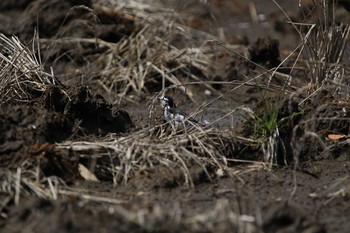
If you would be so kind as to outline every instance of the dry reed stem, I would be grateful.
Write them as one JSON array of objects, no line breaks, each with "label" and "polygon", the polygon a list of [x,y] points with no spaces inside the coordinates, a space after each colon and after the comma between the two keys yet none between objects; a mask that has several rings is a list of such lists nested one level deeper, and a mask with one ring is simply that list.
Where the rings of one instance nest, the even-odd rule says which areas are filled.
[{"label": "dry reed stem", "polygon": [[20,204],[20,198],[23,196],[33,195],[45,199],[53,199],[53,200],[57,198],[57,193],[52,191],[58,188],[54,186],[63,186],[64,182],[56,177],[43,177],[38,181],[36,175],[32,171],[27,168],[22,167],[14,171],[7,169],[2,169],[0,172],[0,176],[1,184],[0,191],[14,198],[16,204]]},{"label": "dry reed stem", "polygon": [[12,101],[28,101],[32,99],[34,95],[33,92],[44,92],[49,84],[55,84],[55,78],[51,75],[45,72],[42,65],[39,62],[34,52],[20,42],[17,37],[8,38],[4,34],[0,34],[0,105]]},{"label": "dry reed stem", "polygon": [[[84,38],[67,38],[58,40],[59,43],[71,43],[72,41],[84,43],[95,43],[108,49],[95,61],[105,66],[95,74],[96,83],[106,90],[111,99],[110,101],[116,104],[121,102],[131,92],[139,96],[150,91],[148,85],[156,83],[160,85],[166,81],[179,87],[185,93],[191,97],[191,90],[185,87],[180,79],[174,73],[181,73],[196,80],[202,80],[202,77],[198,77],[190,70],[194,69],[199,70],[203,73],[207,73],[212,64],[211,59],[201,48],[186,48],[180,49],[173,45],[173,37],[186,38],[192,34],[193,30],[182,25],[175,23],[179,16],[172,10],[162,8],[158,8],[145,4],[129,1],[118,5],[118,11],[122,12],[124,17],[133,21],[138,28],[135,32],[131,35],[115,43],[109,43],[99,40]],[[116,7],[116,3],[103,1],[96,4],[97,6],[107,7],[105,6]],[[43,40],[40,43],[57,43],[57,41]]]},{"label": "dry reed stem", "polygon": [[[172,208],[156,204],[151,208],[125,209],[122,204],[128,204],[128,200],[118,199],[109,197],[109,193],[102,193],[92,190],[72,188],[67,187],[59,180],[55,178],[44,178],[38,182],[34,174],[23,171],[19,180],[15,172],[4,169],[0,171],[1,184],[1,193],[8,194],[8,198],[3,201],[0,209],[1,215],[6,218],[7,216],[3,210],[9,203],[19,186],[19,193],[20,197],[28,195],[34,195],[40,198],[54,200],[60,197],[76,197],[85,201],[98,203],[104,206],[114,213],[122,217],[127,222],[135,223],[144,228],[147,229],[151,226],[169,221],[176,226],[183,228],[195,230],[208,229],[206,230],[221,229],[223,233],[225,230],[234,228],[243,232],[256,232],[256,220],[255,216],[243,215],[235,212],[230,203],[227,199],[221,199],[213,203],[213,208],[207,212],[197,211],[189,213],[185,213],[175,201]],[[17,204],[22,203],[19,197]]]},{"label": "dry reed stem", "polygon": [[120,182],[127,183],[138,171],[161,164],[165,165],[168,167],[180,166],[184,176],[186,185],[193,186],[191,175],[189,169],[192,165],[196,164],[202,167],[207,174],[206,167],[210,166],[219,169],[225,170],[227,166],[226,161],[226,157],[233,156],[234,150],[234,138],[226,135],[213,129],[213,128],[178,130],[165,129],[163,125],[151,127],[132,133],[125,137],[117,138],[113,141],[99,142],[68,142],[58,143],[57,148],[62,149],[71,150],[81,156],[92,154],[98,157],[109,155],[113,161],[114,166],[107,169],[112,169],[116,180]]}]

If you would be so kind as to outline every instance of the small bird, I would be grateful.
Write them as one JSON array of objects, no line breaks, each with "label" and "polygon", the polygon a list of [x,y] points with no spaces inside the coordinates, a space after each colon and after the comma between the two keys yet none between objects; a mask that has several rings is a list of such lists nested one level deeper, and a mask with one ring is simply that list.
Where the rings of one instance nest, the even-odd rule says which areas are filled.
[{"label": "small bird", "polygon": [[187,116],[189,115],[177,108],[174,102],[173,98],[172,98],[168,96],[163,96],[158,98],[161,102],[162,105],[164,109],[163,116],[165,121],[170,123],[176,126],[180,124],[181,123],[186,125],[194,125],[199,123],[194,119]]}]

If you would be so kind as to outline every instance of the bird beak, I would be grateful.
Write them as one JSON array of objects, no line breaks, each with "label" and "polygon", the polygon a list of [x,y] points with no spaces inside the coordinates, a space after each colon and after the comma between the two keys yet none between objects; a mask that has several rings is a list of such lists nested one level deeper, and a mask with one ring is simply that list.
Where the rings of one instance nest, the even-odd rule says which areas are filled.
[{"label": "bird beak", "polygon": [[161,100],[165,97],[163,96],[159,97],[156,98],[159,100]]}]

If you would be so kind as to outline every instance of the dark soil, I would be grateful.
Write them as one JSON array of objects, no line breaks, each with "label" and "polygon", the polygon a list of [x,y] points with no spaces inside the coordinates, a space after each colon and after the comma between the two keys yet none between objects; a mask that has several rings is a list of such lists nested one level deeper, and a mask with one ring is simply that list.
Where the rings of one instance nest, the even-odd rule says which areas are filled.
[{"label": "dark soil", "polygon": [[[292,113],[301,113],[281,126],[281,139],[287,147],[287,166],[280,162],[281,167],[274,167],[270,170],[260,164],[230,163],[232,171],[222,176],[208,177],[198,165],[189,168],[196,187],[187,187],[183,185],[180,168],[175,167],[172,175],[160,165],[136,175],[128,184],[113,184],[111,174],[96,167],[96,175],[100,182],[85,181],[79,173],[79,163],[88,166],[92,162],[71,152],[58,149],[54,144],[64,141],[100,141],[122,136],[148,125],[148,100],[159,91],[159,85],[148,83],[148,92],[142,96],[117,106],[108,102],[105,90],[95,84],[99,77],[97,72],[102,66],[98,58],[106,49],[95,44],[82,42],[53,45],[52,41],[66,37],[83,38],[96,38],[113,43],[138,31],[139,27],[131,18],[116,10],[94,7],[94,1],[82,0],[54,0],[20,1],[4,0],[0,2],[1,32],[7,35],[17,35],[24,43],[29,44],[36,28],[41,39],[48,39],[41,46],[45,68],[52,67],[62,84],[48,86],[45,91],[26,103],[14,101],[0,107],[0,170],[15,170],[30,159],[33,167],[38,166],[45,177],[58,177],[72,190],[80,190],[84,197],[75,194],[58,196],[57,200],[46,200],[33,193],[22,194],[18,202],[13,198],[8,200],[5,187],[1,187],[0,200],[0,232],[276,232],[302,232],[306,233],[337,232],[347,232],[350,227],[349,170],[349,146],[343,141],[330,141],[325,139],[329,132],[320,132],[321,137],[330,148],[325,152],[317,141],[304,137],[308,130],[318,132],[324,129],[331,129],[339,134],[349,135],[350,124],[346,121],[330,124],[321,121],[304,127],[297,132],[292,130],[302,119],[332,117],[338,113],[340,118],[348,118],[349,103],[335,104],[336,98],[326,92],[315,102],[309,102],[303,113],[292,100],[283,100],[280,109],[278,119],[282,119]],[[265,19],[260,22],[252,22],[249,5],[244,1],[218,1],[212,0],[210,7],[197,1],[178,1],[176,9],[184,18],[183,24],[219,36],[227,43],[247,45],[251,60],[265,68],[276,67],[285,56],[284,51],[295,47],[298,36],[285,21],[283,13],[269,1],[253,1],[259,14]],[[212,81],[242,80],[257,67],[229,54],[219,58],[219,71],[210,75],[201,74],[202,79]],[[220,110],[243,104],[258,106],[260,92],[255,86],[242,88],[209,106],[205,118],[212,121],[224,114]],[[171,93],[180,100],[177,104],[189,110],[213,97],[204,95],[204,89],[198,89],[192,102],[180,92]],[[258,225],[254,231],[232,224],[232,213],[256,217]],[[242,116],[238,114],[233,124],[229,119],[218,125],[219,128],[246,129],[246,134],[254,130],[252,126],[242,124]],[[281,5],[292,19],[300,18],[297,3],[287,1]],[[301,161],[296,167],[290,142],[299,138],[302,143],[299,149]],[[261,149],[251,148],[246,151],[250,159],[261,159]],[[212,84],[212,91],[224,91],[232,88],[221,84]],[[98,164],[109,163],[108,157],[96,159]],[[171,1],[160,1],[167,6],[174,7]],[[101,197],[101,200],[90,200],[88,195]],[[317,107],[328,101],[324,108]],[[218,28],[222,28],[224,34],[220,34]],[[180,79],[187,75],[179,74]],[[211,221],[212,225],[205,224]]]}]

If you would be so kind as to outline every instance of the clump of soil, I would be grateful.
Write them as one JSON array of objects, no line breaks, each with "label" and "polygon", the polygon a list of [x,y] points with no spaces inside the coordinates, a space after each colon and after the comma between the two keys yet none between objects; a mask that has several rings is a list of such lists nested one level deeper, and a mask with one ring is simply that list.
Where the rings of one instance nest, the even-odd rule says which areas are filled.
[{"label": "clump of soil", "polygon": [[262,65],[270,69],[276,67],[281,63],[280,58],[279,45],[279,41],[274,39],[259,38],[249,49],[249,57],[252,62]]},{"label": "clump of soil", "polygon": [[[49,147],[45,146],[42,148],[41,144],[49,144],[75,138],[76,139],[87,135],[102,136],[111,133],[123,133],[135,127],[128,113],[122,110],[114,108],[109,104],[99,95],[92,95],[86,86],[75,88],[65,91],[60,87],[52,85],[48,87],[41,97],[31,101],[29,104],[17,103],[13,100],[11,105],[5,105],[1,107],[0,120],[0,129],[3,133],[0,136],[0,149],[1,165],[6,166],[17,159],[9,159],[9,157],[15,158],[15,155],[25,156],[28,154],[45,154],[49,160],[56,157],[50,155],[55,155]],[[52,164],[58,164],[55,158]],[[38,147],[42,149],[32,149]]]},{"label": "clump of soil", "polygon": [[[40,200],[32,198],[29,198],[25,200],[24,199],[21,205],[16,207],[11,213],[11,215],[16,216],[9,221],[3,229],[6,232],[20,232],[33,222],[33,221],[39,217],[43,220],[36,222],[35,227],[36,231],[41,232],[99,232],[103,232],[102,228],[108,232],[118,229],[118,232],[145,232],[137,223],[129,222],[117,213],[113,214],[108,213],[102,208],[96,209],[96,206],[92,205],[80,205],[80,200],[70,200],[58,201]],[[81,218],[82,214],[85,217]],[[103,225],[106,227],[101,227]]]},{"label": "clump of soil", "polygon": [[1,154],[8,154],[12,152],[15,152],[20,149],[23,145],[27,145],[35,143],[52,143],[64,140],[71,136],[74,123],[68,118],[61,113],[51,111],[35,106],[30,106],[23,104],[17,104],[19,105],[2,107],[0,117],[0,127],[2,133],[0,137],[0,147]]},{"label": "clump of soil", "polygon": [[10,0],[2,0],[0,4],[0,8],[6,11],[8,10],[15,9],[24,9],[33,1],[31,0],[19,0],[15,2]]},{"label": "clump of soil", "polygon": [[278,232],[299,232],[326,233],[325,228],[320,224],[316,222],[312,222],[300,209],[294,206],[289,205],[286,203],[282,203],[284,204],[279,204],[274,206],[270,206],[264,215],[263,230],[265,232],[277,233]]},{"label": "clump of soil", "polygon": [[[340,148],[347,150],[342,142],[350,132],[350,124],[348,119],[350,118],[350,103],[342,97],[338,96],[326,89],[322,89],[304,105],[304,113],[301,121],[299,125],[302,130],[298,130],[298,138],[303,140],[299,140],[295,147],[300,147],[300,158],[303,162],[309,159],[321,159],[323,156],[328,157],[337,158],[340,154],[336,152]],[[310,136],[310,132],[317,132],[318,136]],[[331,135],[335,135],[339,137],[339,139],[332,139]]]},{"label": "clump of soil", "polygon": [[[65,96],[63,92],[53,88],[46,94],[45,103],[47,108],[63,113],[68,119],[73,119],[76,131],[78,129],[79,134],[86,134],[105,135],[108,133],[121,133],[131,129],[134,126],[128,113],[119,109],[114,109],[111,105],[107,103],[101,95],[92,95],[88,87],[84,86],[74,89],[70,92],[68,91],[69,99]],[[60,98],[51,100],[51,98],[57,96]],[[52,91],[53,95],[50,95]]]}]

